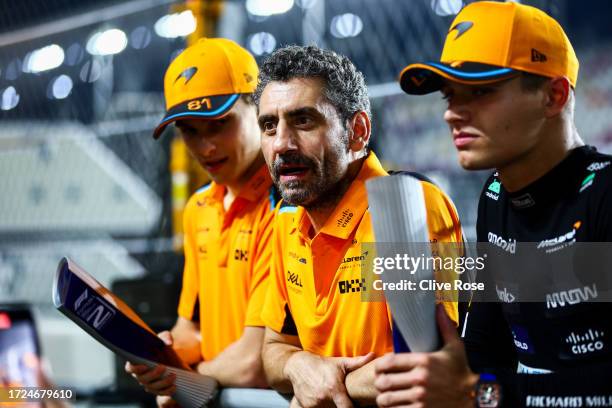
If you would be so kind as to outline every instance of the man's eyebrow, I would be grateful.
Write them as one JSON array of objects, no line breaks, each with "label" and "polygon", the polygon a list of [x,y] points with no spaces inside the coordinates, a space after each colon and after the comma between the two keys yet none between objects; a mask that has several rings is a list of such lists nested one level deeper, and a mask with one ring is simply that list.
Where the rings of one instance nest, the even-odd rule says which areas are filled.
[{"label": "man's eyebrow", "polygon": [[286,116],[290,117],[294,117],[304,115],[322,116],[321,114],[316,108],[312,107],[302,107],[286,112]]},{"label": "man's eyebrow", "polygon": [[262,127],[264,123],[268,122],[269,121],[274,121],[274,122],[278,121],[278,117],[276,115],[268,114],[263,114],[265,115],[260,115],[258,118],[258,123],[260,127]]},{"label": "man's eyebrow", "polygon": [[[286,112],[282,115],[290,118],[294,118],[303,115],[309,115],[314,116],[318,118],[323,116],[320,111],[313,107],[301,107]],[[261,128],[267,121],[278,122],[278,116],[273,114],[263,114],[258,117],[258,123]]]}]

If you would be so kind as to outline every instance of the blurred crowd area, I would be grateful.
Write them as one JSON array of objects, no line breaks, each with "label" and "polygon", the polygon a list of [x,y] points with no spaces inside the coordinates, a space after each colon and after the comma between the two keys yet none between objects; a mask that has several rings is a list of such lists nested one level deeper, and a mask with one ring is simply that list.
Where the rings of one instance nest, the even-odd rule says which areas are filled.
[{"label": "blurred crowd area", "polygon": [[[247,47],[261,61],[276,48],[291,44],[318,44],[349,56],[366,77],[372,103],[373,123],[372,147],[388,168],[422,172],[442,186],[457,204],[467,237],[473,241],[477,200],[486,172],[468,173],[459,168],[446,124],[443,120],[444,100],[437,94],[419,98],[403,95],[395,79],[408,62],[437,59],[447,28],[455,13],[468,1],[442,0],[189,0],[3,0],[0,19],[0,303],[24,302],[37,308],[45,335],[42,346],[52,350],[70,345],[75,350],[97,350],[90,358],[98,373],[68,364],[74,357],[62,355],[56,377],[60,383],[96,388],[114,380],[112,356],[84,337],[55,314],[51,301],[51,284],[58,261],[66,255],[74,259],[105,284],[133,294],[134,281],[154,287],[172,287],[177,294],[130,298],[133,306],[157,327],[172,323],[182,267],[180,218],[186,197],[206,179],[191,162],[180,140],[175,139],[171,129],[157,142],[150,133],[164,113],[163,78],[165,67],[187,44],[202,36],[228,37]],[[542,8],[561,22],[575,46],[581,65],[577,90],[576,122],[583,139],[612,154],[612,38],[607,21],[612,5],[605,1],[537,0],[524,2]]]}]

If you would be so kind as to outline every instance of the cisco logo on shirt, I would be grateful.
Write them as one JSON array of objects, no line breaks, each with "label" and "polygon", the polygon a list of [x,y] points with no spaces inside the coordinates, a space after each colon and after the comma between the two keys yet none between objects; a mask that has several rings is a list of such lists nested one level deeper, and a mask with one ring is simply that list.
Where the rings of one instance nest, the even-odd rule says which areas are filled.
[{"label": "cisco logo on shirt", "polygon": [[516,251],[516,240],[509,239],[507,240],[495,234],[496,233],[488,232],[488,241],[494,245],[499,247],[504,250],[514,255]]},{"label": "cisco logo on shirt", "polygon": [[345,209],[341,214],[340,218],[336,220],[336,224],[338,227],[345,228],[354,216],[354,213],[349,209]]},{"label": "cisco logo on shirt", "polygon": [[589,330],[581,334],[572,331],[565,339],[565,343],[571,346],[570,348],[572,355],[584,355],[602,351],[605,347],[604,338],[604,332],[602,331],[591,329],[587,329]]}]

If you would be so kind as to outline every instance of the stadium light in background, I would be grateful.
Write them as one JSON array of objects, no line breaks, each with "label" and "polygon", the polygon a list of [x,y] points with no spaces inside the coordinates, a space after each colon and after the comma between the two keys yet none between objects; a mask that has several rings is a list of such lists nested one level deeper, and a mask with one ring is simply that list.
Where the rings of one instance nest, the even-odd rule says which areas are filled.
[{"label": "stadium light in background", "polygon": [[65,54],[63,48],[56,44],[53,44],[46,46],[28,53],[24,59],[22,67],[23,72],[33,73],[37,73],[53,69],[59,67],[64,62]]},{"label": "stadium light in background", "polygon": [[10,110],[14,108],[18,105],[20,99],[20,95],[18,94],[16,90],[13,86],[8,86],[2,93],[0,108],[5,111]]},{"label": "stadium light in background", "polygon": [[444,16],[455,15],[460,11],[463,6],[463,0],[431,0],[431,8],[436,14],[440,16]]},{"label": "stadium light in background", "polygon": [[316,3],[319,0],[296,0],[296,3],[300,8],[305,9],[309,9],[313,7]]},{"label": "stadium light in background", "polygon": [[78,64],[84,59],[85,53],[83,47],[78,43],[74,43],[67,48],[66,53],[65,64],[69,66],[74,66]]},{"label": "stadium light in background", "polygon": [[52,80],[50,84],[50,92],[47,93],[50,98],[60,99],[64,99],[69,96],[73,88],[73,81],[68,75],[62,74]]},{"label": "stadium light in background", "polygon": [[184,37],[194,32],[196,28],[196,20],[190,9],[182,12],[166,15],[160,18],[154,25],[154,29],[158,36],[165,38],[171,38]]},{"label": "stadium light in background", "polygon": [[94,59],[93,59],[86,62],[81,68],[79,76],[82,81],[88,83],[92,83],[98,80],[102,74],[103,68],[100,62]]},{"label": "stadium light in background", "polygon": [[251,51],[256,55],[259,56],[266,54],[272,53],[275,48],[277,43],[275,37],[271,33],[265,32],[259,32],[250,36],[247,42]]},{"label": "stadium light in background", "polygon": [[272,1],[268,0],[246,0],[246,8],[248,12],[252,15],[256,16],[265,17],[277,14],[281,14],[285,13],[291,9],[294,4],[294,0],[276,0]]},{"label": "stadium light in background", "polygon": [[4,75],[5,79],[12,81],[18,78],[21,72],[22,63],[21,62],[19,58],[15,58],[8,64],[5,70]]},{"label": "stadium light in background", "polygon": [[129,42],[132,48],[137,49],[144,49],[150,44],[151,40],[151,32],[147,27],[143,26],[139,26],[130,33]]},{"label": "stadium light in background", "polygon": [[332,18],[330,26],[330,30],[332,35],[337,38],[346,38],[355,37],[360,34],[363,29],[363,22],[360,17],[354,14],[350,13],[339,15]]},{"label": "stadium light in background", "polygon": [[87,42],[86,48],[89,53],[93,55],[113,55],[121,52],[127,47],[127,36],[122,30],[114,28],[104,31],[95,33]]}]

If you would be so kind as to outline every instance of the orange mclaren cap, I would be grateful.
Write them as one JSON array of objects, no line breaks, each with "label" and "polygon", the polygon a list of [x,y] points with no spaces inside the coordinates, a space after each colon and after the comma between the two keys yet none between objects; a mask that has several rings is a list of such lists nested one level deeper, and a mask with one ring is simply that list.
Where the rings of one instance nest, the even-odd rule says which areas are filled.
[{"label": "orange mclaren cap", "polygon": [[213,119],[221,117],[227,113],[239,98],[241,94],[254,92],[257,83],[258,73],[258,68],[254,57],[246,50],[233,41],[221,38],[202,38],[193,45],[187,48],[172,61],[165,74],[164,81],[164,89],[166,108],[165,116],[155,130],[153,136],[157,138],[168,124],[179,119],[193,118],[208,119]]},{"label": "orange mclaren cap", "polygon": [[439,90],[443,84],[443,78],[466,84],[481,84],[494,82],[517,75],[521,71],[549,77],[566,76],[574,88],[577,80],[579,64],[571,43],[558,22],[539,9],[513,2],[504,3],[489,1],[480,1],[469,4],[456,17],[450,27],[439,62],[420,63],[408,65],[400,74],[400,85],[405,92],[411,94],[425,94]]}]

